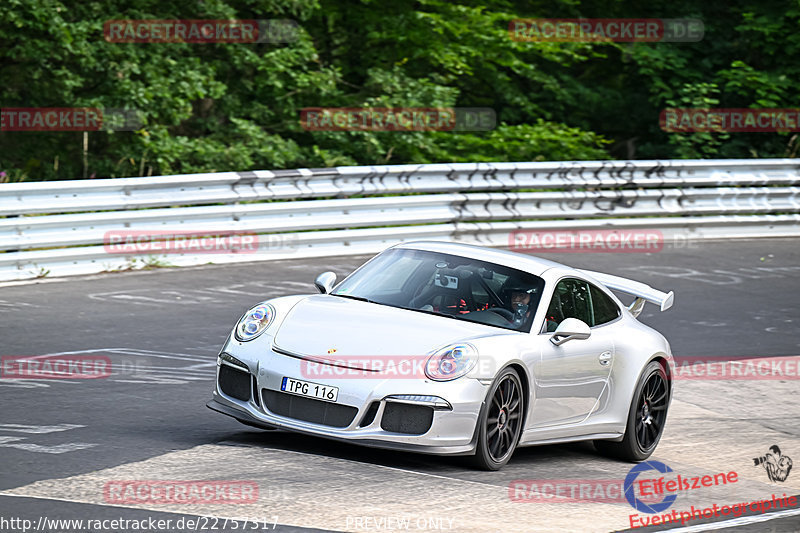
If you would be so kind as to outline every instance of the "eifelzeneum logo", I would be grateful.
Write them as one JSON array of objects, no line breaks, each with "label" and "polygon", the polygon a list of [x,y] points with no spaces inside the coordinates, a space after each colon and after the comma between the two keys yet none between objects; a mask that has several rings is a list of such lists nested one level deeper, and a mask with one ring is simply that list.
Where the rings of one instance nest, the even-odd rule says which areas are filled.
[{"label": "eifelzeneum logo", "polygon": [[[738,473],[734,471],[722,472],[713,475],[689,476],[678,474],[676,478],[667,480],[664,476],[653,479],[647,479],[637,480],[639,474],[652,470],[665,474],[673,472],[671,468],[665,464],[658,461],[651,460],[636,465],[631,469],[626,477],[624,485],[626,499],[637,510],[652,514],[658,513],[670,507],[675,501],[679,492],[692,490],[738,482]],[[650,503],[637,496],[634,487],[634,483],[639,486],[638,495],[648,497],[664,494],[664,499],[656,503]]]},{"label": "eifelzeneum logo", "polygon": [[772,482],[785,482],[792,468],[793,464],[792,460],[787,456],[782,454],[780,449],[776,443],[768,449],[770,450],[764,455],[753,459],[755,466],[763,466],[767,473],[768,478]]},{"label": "eifelzeneum logo", "polygon": [[672,472],[671,468],[665,464],[658,461],[646,461],[634,466],[629,472],[624,481],[624,493],[629,504],[637,510],[653,514],[660,512],[668,508],[674,503],[677,498],[677,494],[666,494],[663,500],[653,503],[646,502],[636,496],[634,488],[634,484],[641,473],[653,470],[662,473]]}]

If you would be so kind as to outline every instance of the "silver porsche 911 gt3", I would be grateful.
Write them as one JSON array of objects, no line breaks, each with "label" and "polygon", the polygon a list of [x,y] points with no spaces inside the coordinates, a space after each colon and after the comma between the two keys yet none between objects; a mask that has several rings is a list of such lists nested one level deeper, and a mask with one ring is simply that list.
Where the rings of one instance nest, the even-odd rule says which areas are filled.
[{"label": "silver porsche 911 gt3", "polygon": [[[321,294],[280,297],[259,303],[241,317],[218,356],[216,386],[209,407],[249,425],[269,429],[283,429],[371,446],[438,454],[473,455],[478,467],[495,470],[507,463],[516,447],[593,439],[597,450],[631,461],[642,461],[652,454],[662,434],[672,394],[672,354],[664,336],[635,319],[648,301],[665,310],[672,305],[673,295],[625,278],[576,269],[527,255],[454,243],[414,242],[394,246],[375,256],[338,284],[332,271],[321,274],[314,283]],[[633,302],[625,307],[610,289],[634,296]]]}]

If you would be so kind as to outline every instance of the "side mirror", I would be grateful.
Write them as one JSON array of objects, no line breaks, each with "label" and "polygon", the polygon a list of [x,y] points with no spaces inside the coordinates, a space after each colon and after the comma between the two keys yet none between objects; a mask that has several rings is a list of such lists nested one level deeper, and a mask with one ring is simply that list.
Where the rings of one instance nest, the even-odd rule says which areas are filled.
[{"label": "side mirror", "polygon": [[315,280],[314,284],[321,294],[328,294],[333,287],[336,281],[336,273],[329,271],[319,274]]},{"label": "side mirror", "polygon": [[570,340],[584,340],[589,338],[591,334],[591,331],[588,325],[584,322],[576,318],[567,318],[560,323],[550,339],[554,345],[559,346]]}]

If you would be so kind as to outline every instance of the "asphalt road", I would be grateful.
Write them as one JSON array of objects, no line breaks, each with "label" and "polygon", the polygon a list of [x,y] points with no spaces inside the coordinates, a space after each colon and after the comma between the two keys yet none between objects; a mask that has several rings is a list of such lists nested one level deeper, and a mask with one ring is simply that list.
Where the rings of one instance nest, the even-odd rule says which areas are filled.
[{"label": "asphalt road", "polygon": [[[587,443],[521,449],[503,471],[492,473],[472,471],[461,458],[444,458],[368,449],[281,432],[259,432],[205,408],[213,384],[215,355],[240,313],[254,302],[281,295],[314,292],[313,278],[326,269],[344,276],[367,259],[363,257],[334,258],[132,272],[0,286],[0,356],[33,356],[67,353],[108,356],[114,370],[109,378],[90,380],[0,380],[0,531],[23,531],[23,522],[4,523],[2,519],[27,519],[42,532],[40,518],[187,520],[201,515],[259,518],[258,530],[295,531],[329,530],[385,531],[388,523],[366,520],[406,515],[417,521],[409,530],[495,531],[602,530],[625,528],[632,508],[625,502],[515,503],[509,507],[508,483],[522,479],[623,479],[632,465],[601,458]],[[700,244],[648,254],[546,254],[550,258],[575,266],[630,277],[676,293],[675,307],[664,314],[649,305],[640,319],[664,333],[677,357],[749,358],[800,355],[800,317],[797,294],[800,287],[800,240],[771,239]],[[732,498],[737,501],[800,493],[800,473],[792,472],[784,483],[772,482],[750,460],[778,442],[785,455],[800,457],[800,414],[797,381],[687,381],[679,383],[664,438],[653,458],[695,474],[737,470],[742,480],[734,492],[713,492],[684,500],[686,506]],[[256,479],[262,489],[259,504],[202,506],[109,504],[97,487],[117,479]],[[788,513],[769,521],[742,525],[734,531],[799,531],[800,515]],[[87,531],[72,526],[47,531]]]}]

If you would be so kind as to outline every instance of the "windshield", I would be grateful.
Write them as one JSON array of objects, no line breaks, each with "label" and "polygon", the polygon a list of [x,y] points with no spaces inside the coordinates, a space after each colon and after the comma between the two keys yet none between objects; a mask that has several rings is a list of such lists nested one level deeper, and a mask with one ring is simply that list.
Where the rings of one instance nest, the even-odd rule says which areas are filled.
[{"label": "windshield", "polygon": [[537,276],[511,268],[478,260],[436,252],[404,249],[391,249],[382,253],[342,282],[331,294],[335,296],[348,297],[386,305],[519,331],[529,331],[545,282]]}]

